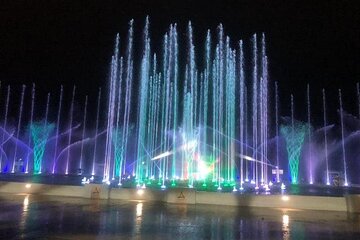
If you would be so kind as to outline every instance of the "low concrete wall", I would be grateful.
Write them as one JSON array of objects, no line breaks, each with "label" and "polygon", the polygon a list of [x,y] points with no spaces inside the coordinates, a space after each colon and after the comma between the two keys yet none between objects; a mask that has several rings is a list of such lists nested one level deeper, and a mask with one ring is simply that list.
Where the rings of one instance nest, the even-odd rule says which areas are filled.
[{"label": "low concrete wall", "polygon": [[81,186],[54,185],[41,184],[37,183],[31,183],[9,182],[0,182],[0,192],[6,193],[21,194],[21,193],[28,194],[34,194],[51,195],[58,196],[79,197],[84,197],[84,188]]},{"label": "low concrete wall", "polygon": [[299,209],[316,210],[339,211],[345,211],[347,210],[345,198],[343,197],[333,197],[311,196],[285,195],[242,195],[234,193],[225,193],[203,192],[196,192],[196,204],[208,204],[236,206],[262,207],[277,208],[288,208]]},{"label": "low concrete wall", "polygon": [[350,213],[360,213],[360,195],[346,195],[345,198],[346,199],[347,211]]},{"label": "low concrete wall", "polygon": [[193,189],[185,188],[179,188],[162,190],[144,189],[109,188],[109,186],[100,184],[87,184],[83,186],[50,185],[33,183],[5,182],[0,182],[0,193],[25,194],[34,194],[76,197],[99,199],[161,201],[162,202],[180,204],[206,204],[249,207],[289,208],[295,209],[314,210],[341,211],[347,211],[353,213],[360,213],[360,195],[350,195],[343,197],[302,196],[294,195],[245,195],[237,193],[204,192]]},{"label": "low concrete wall", "polygon": [[166,191],[166,195],[165,202],[169,203],[184,204],[194,204],[198,203],[196,201],[197,192],[193,189],[185,188],[176,188],[174,189],[170,189]]},{"label": "low concrete wall", "polygon": [[136,200],[157,201],[164,201],[165,191],[156,190],[150,189],[145,189],[139,188],[141,189],[121,188],[112,188],[110,192],[110,199],[127,200]]}]

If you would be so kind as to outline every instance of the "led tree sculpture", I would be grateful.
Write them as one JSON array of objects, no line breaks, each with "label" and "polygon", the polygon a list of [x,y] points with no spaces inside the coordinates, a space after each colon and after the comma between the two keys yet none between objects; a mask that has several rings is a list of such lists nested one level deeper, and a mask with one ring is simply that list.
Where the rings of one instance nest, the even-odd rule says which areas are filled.
[{"label": "led tree sculpture", "polygon": [[34,170],[34,174],[40,174],[42,170],[42,161],[44,154],[45,148],[49,135],[54,128],[54,124],[50,124],[41,122],[35,122],[30,125],[30,131],[33,141],[34,145],[33,150]]},{"label": "led tree sculpture", "polygon": [[123,132],[122,128],[115,128],[113,131],[112,135],[113,135],[114,153],[114,164],[115,162],[114,169],[114,175],[118,177],[119,176],[121,175],[121,170],[124,148],[122,141]]},{"label": "led tree sculpture", "polygon": [[304,140],[306,132],[308,129],[308,124],[298,121],[292,121],[292,124],[282,125],[280,128],[281,133],[284,137],[286,142],[286,146],[288,154],[289,167],[290,171],[291,179],[292,184],[297,184],[298,182],[299,165],[300,155]]}]

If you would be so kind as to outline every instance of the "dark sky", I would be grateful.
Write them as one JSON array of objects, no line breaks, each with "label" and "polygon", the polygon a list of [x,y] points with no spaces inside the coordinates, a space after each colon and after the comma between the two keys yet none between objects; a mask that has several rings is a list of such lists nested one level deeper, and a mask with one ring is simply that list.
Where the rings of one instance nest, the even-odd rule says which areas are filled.
[{"label": "dark sky", "polygon": [[[146,15],[150,15],[152,44],[156,50],[161,46],[161,38],[171,23],[177,22],[182,35],[186,35],[186,27],[188,19],[193,22],[196,43],[201,47],[208,27],[214,32],[218,23],[223,23],[227,34],[235,41],[242,39],[248,40],[253,33],[265,32],[267,39],[267,47],[270,65],[270,80],[279,82],[281,94],[282,115],[289,114],[289,95],[294,92],[296,104],[296,116],[305,120],[306,108],[305,102],[306,84],[310,83],[312,90],[313,111],[319,113],[314,115],[316,122],[321,123],[321,88],[327,88],[329,111],[335,112],[337,107],[337,89],[342,87],[344,94],[344,104],[347,111],[357,115],[356,82],[360,80],[360,1],[314,1],[239,1],[195,1],[186,0],[178,1],[125,0],[119,1],[39,1],[2,1],[0,5],[0,78],[2,86],[1,106],[4,98],[4,85],[12,84],[17,95],[21,84],[27,84],[29,89],[32,82],[36,83],[39,102],[45,102],[45,93],[49,91],[56,97],[60,84],[65,85],[66,99],[70,99],[71,85],[76,84],[78,92],[76,99],[81,104],[86,93],[91,97],[90,105],[94,106],[98,88],[106,89],[109,64],[113,48],[114,36],[118,31],[124,40],[127,32],[127,22],[133,17],[135,21],[137,44],[141,46],[141,33]],[[330,119],[337,116],[330,113]]]}]

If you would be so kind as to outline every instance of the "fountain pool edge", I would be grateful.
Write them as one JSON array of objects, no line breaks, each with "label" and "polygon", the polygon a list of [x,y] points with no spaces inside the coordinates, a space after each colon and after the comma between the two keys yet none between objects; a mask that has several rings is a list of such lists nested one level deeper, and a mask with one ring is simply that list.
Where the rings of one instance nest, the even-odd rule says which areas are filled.
[{"label": "fountain pool edge", "polygon": [[168,189],[164,190],[148,189],[116,188],[111,188],[107,185],[97,184],[87,184],[83,186],[76,186],[56,185],[33,183],[7,182],[0,181],[0,193],[19,194],[33,194],[55,196],[101,199],[122,200],[151,201],[155,201],[179,204],[205,204],[231,206],[248,207],[285,208],[291,209],[308,210],[342,211],[352,213],[360,213],[360,195],[346,195],[342,197],[312,196],[294,195],[265,195],[247,194],[197,191],[195,189],[183,188]]}]

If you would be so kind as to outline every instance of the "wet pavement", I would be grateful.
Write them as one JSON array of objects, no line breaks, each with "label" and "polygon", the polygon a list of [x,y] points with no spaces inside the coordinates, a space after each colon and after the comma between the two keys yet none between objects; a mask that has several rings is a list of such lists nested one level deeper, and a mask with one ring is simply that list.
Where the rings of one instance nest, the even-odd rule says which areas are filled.
[{"label": "wet pavement", "polygon": [[304,211],[285,209],[245,208],[207,205],[177,205],[149,202],[79,199],[81,198],[49,197],[30,195],[8,195],[0,194],[0,239],[7,239],[151,239],[253,239],[360,239],[360,215],[350,215],[344,212]]}]

